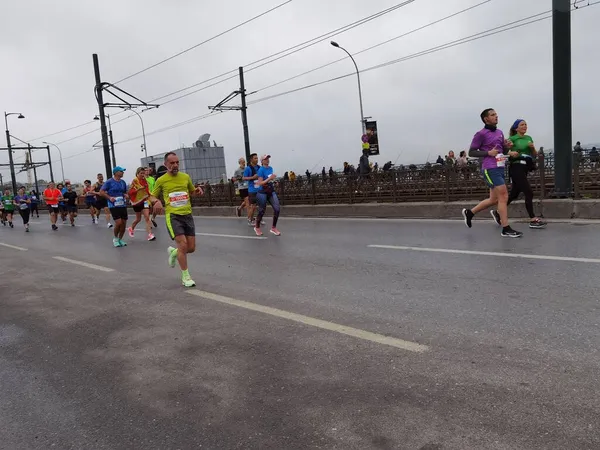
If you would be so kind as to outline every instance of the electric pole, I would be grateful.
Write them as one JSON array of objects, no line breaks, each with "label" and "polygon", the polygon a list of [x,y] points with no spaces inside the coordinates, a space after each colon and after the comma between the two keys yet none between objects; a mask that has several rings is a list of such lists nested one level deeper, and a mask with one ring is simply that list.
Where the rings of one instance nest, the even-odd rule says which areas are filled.
[{"label": "electric pole", "polygon": [[[239,67],[240,89],[231,93],[215,106],[209,106],[208,108],[213,111],[228,111],[237,110],[241,111],[242,122],[243,128],[246,159],[249,164],[250,152],[249,132],[247,118],[247,109],[246,98],[247,96],[245,88],[243,67]],[[237,96],[237,95],[241,95],[241,106],[226,106],[225,104]]]},{"label": "electric pole", "polygon": [[244,79],[244,74],[243,67],[240,66],[239,69],[240,88],[241,102],[241,112],[243,129],[244,137],[245,151],[247,164],[249,164],[250,158],[250,150],[249,133],[247,116],[246,93]]},{"label": "electric pole", "polygon": [[572,141],[572,94],[571,71],[571,0],[553,0],[553,27],[552,31],[553,43],[553,99],[554,133],[555,185],[555,195],[560,198],[570,197],[572,190],[572,166],[573,162]]},{"label": "electric pole", "polygon": [[93,59],[95,78],[96,83],[95,90],[99,111],[99,116],[101,127],[101,133],[103,149],[105,164],[105,168],[107,175],[106,179],[110,179],[112,176],[111,157],[108,139],[104,107],[102,83],[100,74],[99,63],[97,54],[93,54]]}]

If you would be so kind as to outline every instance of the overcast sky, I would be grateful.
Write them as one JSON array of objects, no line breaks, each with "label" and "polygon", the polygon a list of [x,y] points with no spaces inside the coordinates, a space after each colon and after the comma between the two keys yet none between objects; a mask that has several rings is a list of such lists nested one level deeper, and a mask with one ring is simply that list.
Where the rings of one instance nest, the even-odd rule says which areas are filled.
[{"label": "overcast sky", "polygon": [[[55,136],[44,136],[90,121],[98,111],[93,92],[94,82],[92,53],[98,53],[103,81],[114,82],[200,42],[277,5],[285,0],[168,1],[142,0],[87,2],[76,0],[1,1],[0,54],[0,110],[25,113],[26,120],[9,117],[11,135],[38,145],[45,140],[59,144],[62,150],[67,178],[77,181],[93,177],[104,168],[102,150],[87,152],[101,138],[99,130],[78,139],[71,138],[100,128],[97,122]],[[420,163],[451,150],[466,149],[475,131],[482,126],[478,114],[485,107],[496,107],[505,132],[516,118],[526,118],[537,146],[553,147],[551,19],[362,74],[365,115],[378,120],[381,155],[372,159],[379,162]],[[397,4],[400,0],[327,0],[327,10],[323,0],[295,0],[265,16],[155,68],[118,84],[146,102],[247,64]],[[340,168],[344,160],[357,164],[360,154],[360,120],[356,77],[347,78],[252,105],[248,111],[252,152],[272,154],[272,164],[280,175],[287,170],[302,172],[317,166]],[[191,144],[204,132],[225,147],[229,175],[245,152],[239,111],[224,113],[160,133],[150,132],[208,113],[208,108],[239,87],[235,78],[143,114],[149,155]],[[355,57],[362,69],[412,54],[551,9],[552,0],[492,0],[468,12]],[[600,142],[597,44],[600,40],[600,4],[572,13],[574,141]],[[354,68],[349,59],[267,90],[259,89],[345,56],[342,51],[329,45],[329,40],[246,74],[247,91],[260,90],[247,99],[251,101],[352,72]],[[410,4],[333,38],[354,53],[478,3],[484,0],[416,0]],[[118,163],[128,168],[128,180],[139,164],[141,136],[140,120],[135,116],[113,126]],[[48,178],[47,169],[40,169],[40,178]],[[3,151],[0,161],[7,162],[7,153]],[[119,114],[113,122],[130,114]],[[8,167],[0,171],[8,178]]]}]

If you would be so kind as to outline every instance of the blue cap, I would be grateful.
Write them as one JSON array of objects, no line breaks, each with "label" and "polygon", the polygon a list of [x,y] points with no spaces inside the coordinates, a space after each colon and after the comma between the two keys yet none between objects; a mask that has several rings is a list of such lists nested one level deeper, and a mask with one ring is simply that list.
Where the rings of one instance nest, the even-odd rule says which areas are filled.
[{"label": "blue cap", "polygon": [[120,171],[125,173],[126,169],[120,166],[115,166],[117,167],[114,167],[112,171],[113,175]]}]

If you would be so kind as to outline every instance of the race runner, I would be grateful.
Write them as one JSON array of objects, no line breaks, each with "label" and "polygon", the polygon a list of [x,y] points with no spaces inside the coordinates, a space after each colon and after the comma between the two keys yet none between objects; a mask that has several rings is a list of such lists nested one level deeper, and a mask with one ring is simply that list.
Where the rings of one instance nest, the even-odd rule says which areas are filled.
[{"label": "race runner", "polygon": [[70,182],[66,184],[66,190],[63,194],[63,198],[65,199],[65,205],[64,207],[69,217],[71,226],[74,227],[75,225],[75,219],[77,216],[78,210],[77,201],[79,196],[73,189]]},{"label": "race runner", "polygon": [[[463,208],[462,213],[466,225],[471,229],[473,216],[483,210],[498,205],[498,211],[502,228],[501,237],[520,238],[524,234],[514,230],[509,226],[507,209],[508,195],[505,179],[505,170],[506,154],[512,157],[519,157],[519,152],[510,151],[513,143],[505,139],[502,131],[497,128],[498,122],[498,116],[494,109],[484,109],[480,116],[486,126],[475,134],[470,147],[469,156],[482,158],[482,171],[484,180],[490,189],[490,194],[489,198],[481,202],[471,210]],[[496,218],[492,210],[492,217]]]},{"label": "race runner", "polygon": [[96,194],[94,188],[92,185],[90,180],[85,180],[84,185],[83,194],[86,205],[88,208],[92,219],[92,223],[95,224],[98,222],[96,217],[97,213],[96,204]]},{"label": "race runner", "polygon": [[30,211],[31,197],[25,193],[25,187],[20,187],[18,191],[18,195],[14,198],[14,204],[18,207],[26,232],[29,232],[29,225]]},{"label": "race runner", "polygon": [[126,169],[120,166],[116,166],[113,170],[113,177],[105,182],[100,191],[100,195],[106,199],[112,217],[115,223],[114,230],[113,246],[117,248],[127,246],[123,239],[126,229],[126,224],[128,217],[127,212],[126,201],[128,197],[127,192],[127,183],[122,179]]},{"label": "race runner", "polygon": [[258,157],[256,153],[250,155],[249,163],[243,174],[243,180],[248,183],[248,200],[247,217],[249,226],[255,226],[254,219],[254,214],[257,208],[257,199],[256,195],[258,188],[254,185],[258,177],[257,174],[259,168],[258,165]]},{"label": "race runner", "polygon": [[[195,228],[190,197],[192,195],[203,195],[202,187],[195,187],[189,175],[179,172],[179,158],[173,151],[165,154],[164,160],[167,172],[156,180],[155,186],[152,192],[153,207],[155,214],[160,214],[166,209],[166,223],[170,236],[176,242],[177,248],[168,247],[168,262],[171,267],[175,267],[175,261],[177,260],[182,272],[182,284],[186,287],[194,287],[195,283],[189,274],[188,267],[187,255],[194,252],[196,247]],[[166,205],[163,207],[163,200]]]},{"label": "race runner", "polygon": [[239,166],[234,173],[233,179],[232,181],[236,183],[236,188],[239,195],[242,201],[240,205],[236,209],[237,216],[241,217],[242,210],[245,208],[248,209],[249,204],[248,193],[248,182],[244,180],[244,174],[246,166],[246,162],[244,158],[240,158],[238,162],[239,162]]},{"label": "race runner", "polygon": [[263,236],[260,227],[264,214],[266,210],[267,202],[273,207],[273,220],[270,232],[276,236],[282,235],[276,227],[280,212],[280,207],[277,195],[275,191],[274,182],[276,177],[270,164],[270,155],[263,155],[261,158],[261,166],[257,173],[258,179],[254,182],[258,189],[256,196],[259,207],[259,210],[254,229],[257,236]]},{"label": "race runner", "polygon": [[111,222],[111,215],[108,206],[107,200],[104,196],[100,195],[100,191],[104,183],[104,176],[100,172],[97,176],[97,181],[94,186],[94,190],[96,193],[96,206],[97,212],[96,219],[96,223],[98,223],[101,211],[104,210],[105,215],[107,224],[107,228],[112,228],[113,226]]},{"label": "race runner", "polygon": [[146,168],[140,167],[136,170],[136,175],[131,184],[129,190],[129,197],[130,197],[134,212],[136,213],[136,218],[132,224],[128,229],[129,236],[133,239],[136,226],[141,222],[142,214],[144,217],[148,241],[152,241],[156,239],[152,232],[152,226],[150,222],[149,199],[150,196],[149,185],[146,179]]},{"label": "race runner", "polygon": [[14,197],[9,189],[6,189],[3,196],[1,198],[4,208],[3,225],[6,226],[7,221],[10,228],[14,228],[13,221],[14,207],[15,209],[14,201]]},{"label": "race runner", "polygon": [[[150,167],[152,166],[146,168],[146,180],[148,184],[148,189],[149,193],[153,192],[155,183],[156,181],[156,175],[154,167]],[[156,215],[153,210],[152,212],[151,219],[152,225],[156,228],[157,228],[157,224],[155,220],[156,219]]]},{"label": "race runner", "polygon": [[34,213],[34,211],[38,219],[39,217],[39,212],[38,208],[39,202],[39,194],[36,190],[32,190],[29,195],[31,200],[30,207],[30,213],[32,218]]},{"label": "race runner", "polygon": [[[532,138],[526,134],[528,127],[526,121],[522,119],[518,119],[514,123],[510,130],[509,137],[513,144],[513,149],[520,155],[516,158],[510,158],[509,173],[512,185],[507,205],[509,205],[518,198],[520,193],[523,192],[525,196],[525,204],[527,212],[530,218],[529,227],[533,229],[543,229],[548,225],[535,215],[533,205],[533,190],[530,185],[528,178],[528,172],[535,170],[535,163],[534,161],[537,156],[537,152]],[[500,219],[496,212],[496,218]]]},{"label": "race runner", "polygon": [[[64,198],[59,201],[59,211],[63,224],[66,222],[67,212],[66,206],[65,205]],[[67,190],[64,184],[62,183],[58,183],[57,188],[57,189],[61,191],[61,195],[65,193]]]},{"label": "race runner", "polygon": [[50,182],[47,189],[43,193],[44,201],[46,202],[48,209],[52,226],[52,230],[56,231],[58,228],[56,225],[57,219],[59,212],[59,200],[62,199],[62,195],[61,191],[56,188],[54,182]]}]

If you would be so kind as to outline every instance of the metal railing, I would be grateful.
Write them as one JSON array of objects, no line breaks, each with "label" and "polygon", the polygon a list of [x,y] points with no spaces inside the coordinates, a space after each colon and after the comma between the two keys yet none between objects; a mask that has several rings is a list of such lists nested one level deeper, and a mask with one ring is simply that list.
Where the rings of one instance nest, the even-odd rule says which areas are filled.
[{"label": "metal railing", "polygon": [[[332,178],[313,175],[308,179],[289,181],[280,180],[275,184],[281,205],[305,205],[344,204],[380,202],[467,201],[481,199],[488,195],[488,190],[483,181],[478,164],[470,164],[464,167],[437,164],[418,167],[414,166],[386,171],[377,171],[366,176],[335,174]],[[573,181],[572,192],[574,198],[600,198],[600,156],[591,154],[573,154]],[[554,189],[554,158],[552,154],[546,155],[539,154],[537,161],[537,169],[528,175],[536,197],[542,199],[552,196]],[[232,183],[205,186],[205,196],[193,198],[193,206],[235,206],[240,202]],[[510,183],[507,167],[507,183]]]}]

